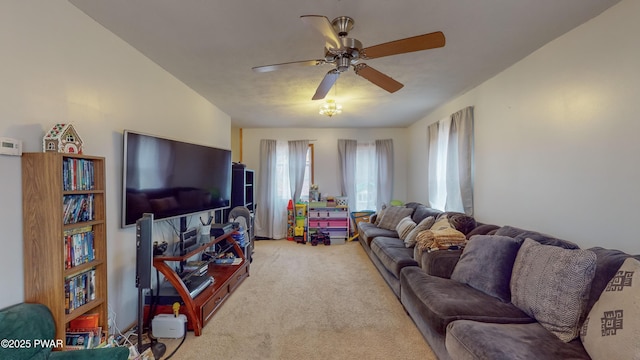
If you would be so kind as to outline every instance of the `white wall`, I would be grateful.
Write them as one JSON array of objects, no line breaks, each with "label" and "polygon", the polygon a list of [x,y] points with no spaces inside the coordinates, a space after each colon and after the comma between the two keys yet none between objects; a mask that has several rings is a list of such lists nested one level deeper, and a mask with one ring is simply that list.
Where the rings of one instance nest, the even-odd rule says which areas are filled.
[{"label": "white wall", "polygon": [[337,145],[338,139],[352,139],[360,141],[373,141],[379,139],[393,139],[394,153],[394,182],[392,199],[407,201],[407,170],[408,166],[407,157],[407,128],[380,128],[364,129],[334,128],[330,129],[324,128],[293,128],[289,129],[277,128],[251,128],[243,130],[243,162],[256,171],[256,179],[259,179],[259,167],[260,143],[261,139],[284,140],[300,140],[309,139],[314,146],[314,182],[319,185],[320,193],[328,195],[340,195],[340,183],[338,172],[338,154]]},{"label": "white wall", "polygon": [[[121,170],[122,162],[122,130],[129,129],[217,147],[230,148],[230,117],[201,97],[66,1],[38,1],[4,0],[0,6],[0,80],[0,136],[24,140],[24,151],[41,151],[41,140],[46,129],[58,122],[72,122],[85,142],[85,154],[107,157],[107,213],[109,304],[116,313],[118,327],[128,326],[136,320],[137,290],[134,283],[135,267],[135,233],[133,228],[120,229]],[[21,181],[20,157],[0,156],[0,223],[3,260],[0,264],[0,308],[23,301]],[[168,226],[158,225],[156,236],[163,238],[172,236]]]},{"label": "white wall", "polygon": [[445,105],[410,128],[414,168],[410,172],[409,196],[425,201],[426,166],[419,166],[427,125],[468,105],[475,105],[475,212],[478,220],[499,225],[513,225],[549,233],[575,242],[583,247],[600,246],[619,249],[636,254],[640,253],[637,228],[640,199],[640,166],[637,158],[640,153],[640,120],[638,116],[638,95],[640,91],[640,47],[636,38],[640,31],[640,1],[625,0],[597,17],[550,43],[490,80]]}]

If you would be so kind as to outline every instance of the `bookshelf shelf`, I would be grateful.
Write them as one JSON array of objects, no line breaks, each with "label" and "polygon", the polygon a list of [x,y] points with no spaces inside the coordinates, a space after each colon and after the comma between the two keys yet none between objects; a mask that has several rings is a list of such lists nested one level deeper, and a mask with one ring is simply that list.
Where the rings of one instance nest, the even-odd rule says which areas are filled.
[{"label": "bookshelf shelf", "polygon": [[[40,303],[48,307],[54,318],[56,339],[65,339],[71,321],[85,314],[98,314],[99,326],[108,333],[107,266],[105,192],[105,157],[47,152],[43,153],[22,153],[23,228],[25,292],[25,302]],[[91,201],[70,203],[70,198]],[[71,280],[75,289],[73,297],[69,288]]]}]

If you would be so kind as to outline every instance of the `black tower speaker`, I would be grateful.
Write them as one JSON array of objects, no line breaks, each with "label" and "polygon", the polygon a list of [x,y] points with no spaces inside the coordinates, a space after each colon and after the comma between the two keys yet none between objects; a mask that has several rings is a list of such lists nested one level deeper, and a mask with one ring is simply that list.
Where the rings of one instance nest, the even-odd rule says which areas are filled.
[{"label": "black tower speaker", "polygon": [[136,288],[145,289],[151,288],[151,277],[152,255],[153,214],[145,213],[142,217],[136,221]]},{"label": "black tower speaker", "polygon": [[158,359],[163,356],[166,350],[166,346],[162,343],[155,341],[148,344],[143,344],[142,336],[143,330],[143,289],[151,289],[151,270],[153,253],[152,246],[153,223],[154,219],[153,214],[149,213],[144,213],[142,217],[136,221],[136,286],[138,289],[138,319],[137,324],[138,338],[137,349],[139,354],[143,353],[145,349],[151,347],[155,358]]}]

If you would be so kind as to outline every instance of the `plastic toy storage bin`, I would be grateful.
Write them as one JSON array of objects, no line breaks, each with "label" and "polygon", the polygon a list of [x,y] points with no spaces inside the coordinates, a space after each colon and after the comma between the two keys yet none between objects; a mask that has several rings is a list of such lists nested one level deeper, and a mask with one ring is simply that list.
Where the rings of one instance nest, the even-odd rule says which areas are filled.
[{"label": "plastic toy storage bin", "polygon": [[312,228],[332,228],[339,227],[346,228],[347,226],[347,219],[342,219],[338,220],[310,220],[309,223],[309,227]]}]

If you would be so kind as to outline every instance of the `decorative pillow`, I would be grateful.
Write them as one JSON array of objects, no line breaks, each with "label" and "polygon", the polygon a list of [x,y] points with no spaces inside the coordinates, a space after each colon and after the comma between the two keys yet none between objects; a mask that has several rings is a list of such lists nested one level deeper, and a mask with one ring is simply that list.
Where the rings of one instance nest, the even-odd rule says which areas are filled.
[{"label": "decorative pillow", "polygon": [[637,359],[640,353],[640,290],[640,261],[632,258],[627,258],[617,273],[611,280],[591,310],[583,325],[580,335],[583,344],[590,357],[595,360],[604,359]]},{"label": "decorative pillow", "polygon": [[431,228],[435,221],[435,218],[432,216],[428,216],[421,221],[407,236],[404,240],[406,248],[414,247],[416,243],[418,234],[423,231]]},{"label": "decorative pillow", "polygon": [[385,211],[387,207],[387,205],[382,203],[381,208],[374,216],[374,223],[375,225],[379,225],[380,222]]},{"label": "decorative pillow", "polygon": [[399,222],[404,218],[411,215],[414,209],[404,207],[400,207],[390,206],[392,207],[387,207],[381,217],[379,224],[377,224],[378,227],[390,230],[395,230]]},{"label": "decorative pillow", "polygon": [[417,225],[411,218],[410,216],[407,216],[400,221],[397,226],[396,229],[400,239],[404,240],[407,236]]},{"label": "decorative pillow", "polygon": [[521,243],[512,238],[503,236],[475,235],[472,240],[468,242],[462,254],[451,275],[451,279],[468,285],[487,294],[495,297],[504,302],[509,302],[511,298],[510,287],[510,283],[513,266]]},{"label": "decorative pillow", "polygon": [[452,228],[442,228],[439,230],[433,230],[433,229],[437,223],[432,228],[432,230],[425,230],[419,233],[417,237],[416,247],[417,247],[421,250],[441,250],[448,249],[453,246],[463,247],[466,242],[466,238],[463,233]]},{"label": "decorative pillow", "polygon": [[579,249],[571,250],[549,245],[543,245],[533,240],[526,238],[521,246],[514,263],[510,285],[512,303],[530,316],[536,319],[541,325],[554,334],[562,341],[569,342],[578,336],[578,325],[585,308],[586,302],[596,266],[596,256],[592,251]]}]

